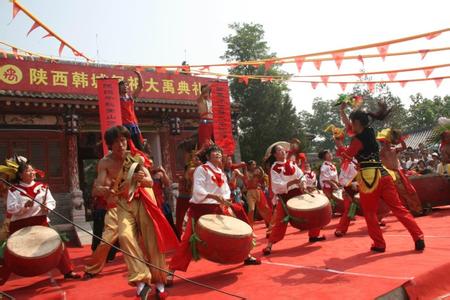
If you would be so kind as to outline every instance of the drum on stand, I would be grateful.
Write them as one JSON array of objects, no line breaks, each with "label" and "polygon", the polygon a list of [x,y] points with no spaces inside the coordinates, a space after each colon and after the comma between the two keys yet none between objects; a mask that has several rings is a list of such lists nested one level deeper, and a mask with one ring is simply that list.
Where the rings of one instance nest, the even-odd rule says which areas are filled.
[{"label": "drum on stand", "polygon": [[294,218],[291,218],[290,222],[293,227],[303,230],[316,228],[320,228],[330,223],[332,214],[332,210],[331,205],[328,199],[324,194],[317,192],[310,194],[305,194],[291,198],[287,202],[287,207],[289,214]]},{"label": "drum on stand", "polygon": [[201,241],[196,244],[201,257],[211,261],[223,264],[233,264],[243,262],[248,256],[253,247],[252,238],[253,229],[248,224],[236,218],[224,215],[208,214],[199,218],[196,225],[196,232]]},{"label": "drum on stand", "polygon": [[27,277],[39,275],[49,271],[57,266],[62,256],[64,245],[57,231],[51,228],[43,226],[29,226],[21,229],[17,231],[8,238],[4,254],[6,266],[13,272],[18,275]]}]

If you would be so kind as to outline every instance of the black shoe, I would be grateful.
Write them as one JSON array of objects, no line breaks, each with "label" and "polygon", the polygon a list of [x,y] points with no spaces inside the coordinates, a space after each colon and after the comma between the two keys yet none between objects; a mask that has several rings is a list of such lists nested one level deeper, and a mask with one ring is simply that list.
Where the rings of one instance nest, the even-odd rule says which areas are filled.
[{"label": "black shoe", "polygon": [[317,237],[309,237],[309,242],[312,243],[313,243],[326,240],[325,236],[319,236]]},{"label": "black shoe", "polygon": [[334,235],[337,237],[343,237],[345,233],[344,233],[340,231],[335,231]]},{"label": "black shoe", "polygon": [[386,223],[382,221],[380,221],[379,224],[380,227],[385,227],[386,225]]},{"label": "black shoe", "polygon": [[423,251],[425,248],[425,243],[423,239],[420,239],[416,241],[415,244],[415,250],[418,251]]},{"label": "black shoe", "polygon": [[140,300],[146,300],[150,299],[150,296],[152,292],[152,289],[150,285],[146,284],[145,285],[141,291],[138,296]]},{"label": "black shoe", "polygon": [[64,279],[79,279],[81,278],[81,274],[80,276],[79,274],[72,271],[71,272],[64,274]]},{"label": "black shoe", "polygon": [[369,249],[374,252],[383,253],[385,252],[385,248],[377,247],[373,246]]},{"label": "black shoe", "polygon": [[271,247],[268,246],[264,248],[263,251],[263,255],[266,256],[270,255],[272,250]]},{"label": "black shoe", "polygon": [[244,260],[244,265],[261,265],[261,260],[257,258],[251,257],[248,258]]},{"label": "black shoe", "polygon": [[87,280],[91,279],[95,277],[95,274],[90,273],[86,272],[85,272],[83,276],[83,280]]}]

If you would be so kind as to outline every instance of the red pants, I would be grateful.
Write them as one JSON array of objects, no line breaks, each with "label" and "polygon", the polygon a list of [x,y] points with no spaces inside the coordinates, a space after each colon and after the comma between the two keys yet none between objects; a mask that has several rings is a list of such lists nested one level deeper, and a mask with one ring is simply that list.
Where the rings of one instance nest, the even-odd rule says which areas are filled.
[{"label": "red pants", "polygon": [[376,189],[370,193],[360,193],[360,203],[363,209],[368,229],[368,232],[374,243],[373,247],[385,248],[386,246],[379,224],[377,213],[380,199],[382,199],[391,210],[393,213],[409,232],[415,241],[423,238],[423,233],[408,210],[403,206],[400,199],[391,176],[382,176]]},{"label": "red pants", "polygon": [[[281,202],[282,200],[285,203],[291,198],[302,194],[300,189],[295,189],[288,192],[288,194],[281,195],[276,207],[268,231],[269,237],[268,239],[270,243],[274,244],[280,241],[284,238],[287,229],[287,225],[283,220],[286,216],[283,206]],[[315,228],[309,230],[309,237],[319,237],[321,228]]]},{"label": "red pants", "polygon": [[196,221],[203,215],[208,214],[219,214],[223,216],[224,212],[221,207],[217,204],[191,204],[188,213],[189,219],[179,247],[175,253],[169,265],[169,269],[173,271],[178,270],[182,271],[186,271],[192,259],[191,246],[189,240],[193,233],[192,228],[192,218]]},{"label": "red pants", "polygon": [[207,122],[206,124],[204,120],[201,120],[198,129],[198,144],[199,148],[210,140],[213,140],[213,125],[212,120],[207,120]]},{"label": "red pants", "polygon": [[354,191],[351,187],[346,187],[344,192],[343,193],[343,205],[344,207],[342,215],[335,231],[339,231],[343,233],[346,233],[348,229],[351,220],[348,216],[349,210],[354,196],[357,192]]},{"label": "red pants", "polygon": [[189,202],[191,197],[189,196],[181,196],[177,198],[176,209],[176,226],[177,232],[181,237],[182,233],[182,227],[185,215],[189,208],[190,204]]},{"label": "red pants", "polygon": [[[37,216],[10,222],[10,235],[17,231],[25,227],[40,225],[43,226],[49,226],[47,222],[47,216]],[[61,274],[66,274],[73,271],[74,268],[72,263],[71,263],[67,247],[64,247],[63,253],[59,263],[57,267]],[[8,279],[11,273],[11,271],[3,264],[0,268],[0,285],[3,285]]]}]

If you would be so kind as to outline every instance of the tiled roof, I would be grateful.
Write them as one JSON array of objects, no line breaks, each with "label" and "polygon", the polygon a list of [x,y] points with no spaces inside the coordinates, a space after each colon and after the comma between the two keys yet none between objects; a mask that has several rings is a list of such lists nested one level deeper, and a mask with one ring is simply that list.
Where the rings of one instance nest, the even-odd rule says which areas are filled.
[{"label": "tiled roof", "polygon": [[429,138],[431,138],[433,134],[433,130],[431,129],[427,129],[416,132],[410,133],[409,132],[409,136],[405,141],[407,147],[411,147],[414,149],[418,148],[420,143],[422,143],[426,145]]}]

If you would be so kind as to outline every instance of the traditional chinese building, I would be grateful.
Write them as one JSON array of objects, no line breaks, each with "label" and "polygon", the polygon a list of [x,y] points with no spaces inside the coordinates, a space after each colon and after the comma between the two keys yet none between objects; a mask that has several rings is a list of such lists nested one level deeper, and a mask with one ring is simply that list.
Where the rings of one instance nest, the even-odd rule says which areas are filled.
[{"label": "traditional chinese building", "polygon": [[[0,62],[0,160],[15,154],[23,155],[29,158],[34,166],[47,172],[44,181],[48,182],[58,201],[58,210],[71,218],[77,218],[73,215],[82,212],[73,209],[84,201],[85,207],[89,207],[91,185],[96,172],[96,164],[101,154],[101,141],[97,95],[97,77],[116,77],[127,81],[131,90],[135,89],[138,83],[136,75],[130,70],[122,67],[105,65],[97,65],[69,62],[34,61],[26,58],[22,60],[1,57]],[[158,70],[153,72],[142,70],[144,87],[136,102],[136,111],[143,136],[148,142],[155,164],[162,165],[175,180],[183,172],[186,156],[193,144],[188,142],[195,135],[198,124],[198,113],[195,99],[199,96],[201,84],[212,80],[210,79]],[[54,224],[62,220],[53,219]]]}]

